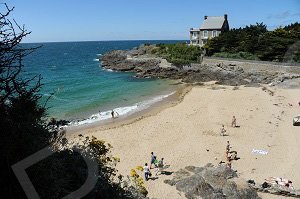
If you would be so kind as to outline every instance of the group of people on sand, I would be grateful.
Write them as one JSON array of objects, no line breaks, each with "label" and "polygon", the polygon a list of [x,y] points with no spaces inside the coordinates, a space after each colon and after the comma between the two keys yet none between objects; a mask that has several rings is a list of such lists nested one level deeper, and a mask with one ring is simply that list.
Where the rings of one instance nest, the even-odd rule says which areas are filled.
[{"label": "group of people on sand", "polygon": [[[222,126],[220,130],[220,134],[221,136],[225,136],[229,134],[226,134],[226,130],[224,124],[222,124]],[[237,123],[236,118],[237,117],[233,116],[231,126],[234,128],[240,127],[236,125],[238,124]]]},{"label": "group of people on sand", "polygon": [[[265,183],[264,181],[265,186],[270,186],[274,184],[279,185],[285,188],[289,189],[294,190],[294,188],[291,180],[286,179],[282,178],[274,177],[270,177],[267,179],[265,179]],[[231,145],[229,141],[227,141],[226,149],[225,154],[226,162],[227,160],[226,166],[231,169],[232,169],[232,162],[235,160],[237,160],[241,158],[237,157],[237,151],[230,150],[232,149]],[[235,116],[232,117],[231,127],[236,128],[240,126],[237,126],[237,121]],[[222,136],[227,136],[225,127],[222,123],[222,126],[220,130],[220,135]],[[222,161],[218,164],[220,165],[225,162]],[[300,101],[298,104],[299,104],[300,107]]]},{"label": "group of people on sand", "polygon": [[[232,151],[231,148],[232,148],[230,143],[231,142],[227,141],[226,150],[225,149],[225,154],[226,162],[227,160],[226,166],[231,169],[232,167],[232,161],[235,160],[237,160],[241,158],[237,157],[237,151]],[[226,163],[221,161],[219,164],[220,166],[222,163]]]},{"label": "group of people on sand", "polygon": [[[150,176],[151,178],[152,174],[150,170],[154,168],[157,176],[160,171],[161,175],[163,173],[164,163],[164,158],[161,158],[159,161],[157,158],[154,154],[155,153],[151,152],[151,156],[150,165],[147,164],[149,163],[145,163],[145,166],[143,167],[144,173],[144,177],[147,182]],[[155,167],[152,167],[153,166]]]}]

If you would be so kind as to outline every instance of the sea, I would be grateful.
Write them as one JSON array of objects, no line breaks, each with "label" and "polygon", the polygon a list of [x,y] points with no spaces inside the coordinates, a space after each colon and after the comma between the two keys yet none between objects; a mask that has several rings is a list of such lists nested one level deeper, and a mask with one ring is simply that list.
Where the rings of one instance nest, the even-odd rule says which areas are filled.
[{"label": "sea", "polygon": [[146,43],[152,44],[165,43],[175,43],[183,41],[168,41],[100,41],[78,42],[29,43],[21,44],[26,48],[38,47],[35,51],[24,58],[22,76],[28,78],[39,75],[42,77],[41,83],[43,84],[40,93],[42,97],[39,103],[43,106],[47,107],[48,118],[62,119],[72,121],[69,125],[80,125],[110,119],[112,110],[116,111],[120,116],[126,116],[149,107],[155,103],[162,100],[175,92],[176,87],[172,81],[159,79],[141,79],[135,78],[133,73],[123,72],[117,72],[103,69],[99,58],[104,54],[113,50],[122,50],[131,49]]}]

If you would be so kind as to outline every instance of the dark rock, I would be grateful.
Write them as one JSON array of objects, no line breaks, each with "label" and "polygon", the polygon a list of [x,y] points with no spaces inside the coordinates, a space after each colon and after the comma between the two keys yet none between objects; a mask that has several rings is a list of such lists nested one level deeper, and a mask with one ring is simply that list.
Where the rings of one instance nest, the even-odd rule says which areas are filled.
[{"label": "dark rock", "polygon": [[203,171],[205,169],[202,167],[188,166],[184,168],[186,169],[185,170],[195,173],[199,173]]},{"label": "dark rock", "polygon": [[176,186],[176,189],[181,192],[184,192],[186,197],[188,198],[221,199],[229,198],[232,199],[257,199],[259,198],[255,189],[252,188],[246,184],[238,185],[238,181],[236,182],[230,179],[237,179],[237,174],[232,170],[223,166],[215,167],[210,163],[203,167],[188,166],[174,173],[173,179],[169,180],[165,180],[164,182],[172,186]]},{"label": "dark rock", "polygon": [[154,46],[143,45],[128,51],[120,50],[112,51],[103,55],[101,58],[101,64],[103,68],[110,69],[117,71],[132,72],[136,73],[135,77],[140,78],[159,78],[180,79],[184,82],[188,83],[192,83],[212,81],[217,81],[219,84],[235,86],[240,85],[256,85],[259,83],[275,85],[290,80],[300,78],[300,74],[284,74],[273,71],[264,71],[252,70],[247,72],[241,67],[234,64],[227,64],[220,63],[213,65],[201,64],[191,64],[192,67],[178,67],[174,66],[166,68],[160,67],[161,58],[151,57],[150,53]]}]

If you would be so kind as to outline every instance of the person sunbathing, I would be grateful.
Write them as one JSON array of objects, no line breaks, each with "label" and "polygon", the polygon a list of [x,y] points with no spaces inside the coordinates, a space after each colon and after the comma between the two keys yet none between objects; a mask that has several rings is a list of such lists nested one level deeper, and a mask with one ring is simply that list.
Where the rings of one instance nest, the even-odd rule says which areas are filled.
[{"label": "person sunbathing", "polygon": [[238,160],[241,158],[237,157],[237,151],[232,151],[228,153],[232,154],[231,155],[231,159],[234,160]]},{"label": "person sunbathing", "polygon": [[269,177],[268,179],[264,179],[271,184],[277,184],[283,186],[287,188],[294,189],[293,185],[291,180],[286,179],[278,177]]},{"label": "person sunbathing", "polygon": [[226,157],[227,161],[238,160],[241,158],[237,157],[237,151],[230,151],[230,152],[226,150]]}]

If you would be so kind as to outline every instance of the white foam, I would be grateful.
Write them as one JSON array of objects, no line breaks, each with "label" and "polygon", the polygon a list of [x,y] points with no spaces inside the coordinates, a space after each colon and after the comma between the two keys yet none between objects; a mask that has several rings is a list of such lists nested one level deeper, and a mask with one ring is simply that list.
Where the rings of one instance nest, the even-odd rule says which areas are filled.
[{"label": "white foam", "polygon": [[95,59],[92,60],[94,61],[99,61],[99,58],[95,58]]},{"label": "white foam", "polygon": [[100,69],[101,67],[103,71],[111,72],[115,72],[111,69],[102,68],[100,65]]},{"label": "white foam", "polygon": [[[137,103],[131,106],[121,107],[116,108],[113,110],[117,113],[118,117],[121,117],[128,116],[134,113],[150,107],[152,105],[175,93],[176,92],[169,93],[171,94],[157,96],[153,98],[152,99]],[[111,110],[107,110],[109,111],[105,111],[95,114],[91,115],[89,118],[79,121],[73,121],[69,123],[69,126],[77,126],[86,124],[90,124],[95,122],[104,121],[112,118],[111,115]]]},{"label": "white foam", "polygon": [[53,96],[49,93],[45,93],[44,95],[43,93],[43,96],[48,97]]}]

